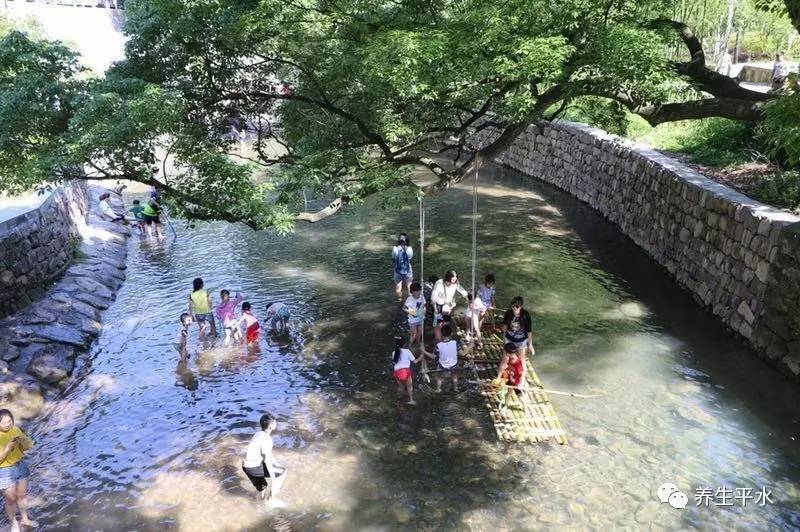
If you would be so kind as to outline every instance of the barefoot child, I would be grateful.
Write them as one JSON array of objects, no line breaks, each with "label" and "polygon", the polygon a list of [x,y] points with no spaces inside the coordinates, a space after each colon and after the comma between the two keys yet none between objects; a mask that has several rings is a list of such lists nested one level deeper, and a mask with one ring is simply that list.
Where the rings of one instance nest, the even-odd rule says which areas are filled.
[{"label": "barefoot child", "polygon": [[421,287],[420,283],[415,281],[410,284],[410,296],[405,300],[404,309],[408,316],[408,321],[410,333],[409,343],[413,346],[422,339],[422,332],[426,303],[425,299],[421,294]]},{"label": "barefoot child", "polygon": [[[0,489],[3,493],[5,512],[11,525],[10,529],[14,532],[19,532],[21,528],[38,528],[38,523],[30,518],[28,513],[29,503],[27,494],[30,472],[25,459],[25,453],[34,447],[34,443],[15,423],[13,415],[8,409],[0,409]],[[16,518],[19,509],[20,519]]]},{"label": "barefoot child", "polygon": [[210,323],[210,331],[212,336],[216,337],[217,333],[214,318],[212,312],[212,302],[210,294],[204,288],[204,282],[202,278],[195,278],[193,281],[193,291],[190,295],[190,299],[189,312],[192,316],[193,320],[197,322],[199,326],[199,337],[202,342],[206,339],[206,327]]},{"label": "barefoot child", "polygon": [[509,390],[513,389],[517,395],[521,395],[522,389],[526,385],[525,376],[526,370],[525,359],[520,356],[519,350],[514,343],[509,342],[504,345],[504,354],[499,367],[496,383],[503,387],[498,394],[499,404],[500,411],[504,413],[505,409],[507,394]]},{"label": "barefoot child", "polygon": [[479,295],[474,296],[471,291],[468,295],[468,301],[469,303],[467,311],[464,317],[464,328],[473,338],[477,339],[477,349],[482,350],[482,337],[480,328],[482,320],[487,310],[486,306]]},{"label": "barefoot child", "polygon": [[223,327],[225,336],[224,345],[229,345],[232,340],[238,343],[242,343],[242,338],[240,330],[237,325],[236,308],[242,301],[242,296],[237,293],[236,297],[231,300],[229,290],[222,290],[220,294],[221,303],[216,307],[216,315]]},{"label": "barefoot child", "polygon": [[425,355],[424,353],[417,358],[415,358],[410,350],[405,348],[405,339],[401,337],[395,337],[395,347],[392,360],[394,365],[394,371],[393,375],[398,385],[398,391],[402,392],[405,387],[409,397],[408,405],[412,405],[416,404],[413,398],[413,373],[411,367],[411,362],[416,363],[422,360]]},{"label": "barefoot child", "polygon": [[[490,273],[485,276],[484,284],[479,288],[479,294],[482,301],[488,310],[497,308],[495,298],[496,293],[495,284],[495,278],[494,274]],[[484,318],[488,315],[490,316],[490,321],[492,325],[494,324],[493,315],[487,313],[487,314],[484,314]],[[481,326],[483,322],[483,317],[481,320]]]},{"label": "barefoot child", "polygon": [[283,303],[279,302],[271,302],[267,304],[267,320],[270,320],[271,329],[283,331],[286,327],[291,316],[289,307]]},{"label": "barefoot child", "polygon": [[187,313],[183,313],[180,317],[181,326],[175,346],[180,354],[180,359],[182,362],[187,361],[189,357],[187,349],[188,329],[193,322],[191,315]]},{"label": "barefoot child", "polygon": [[451,338],[452,332],[452,327],[448,324],[444,324],[441,329],[442,339],[436,344],[435,353],[438,357],[438,361],[437,386],[436,391],[437,393],[442,391],[443,374],[449,374],[452,379],[454,392],[458,392],[458,377],[457,373],[458,355],[458,349],[457,342]]},{"label": "barefoot child", "polygon": [[[249,443],[242,463],[242,467],[245,474],[257,490],[262,498],[269,507],[280,507],[284,505],[277,497],[286,477],[286,469],[275,458],[273,452],[273,442],[271,434],[277,427],[277,421],[269,414],[263,414],[259,421],[261,430],[253,436]],[[263,489],[271,483],[270,490]]]},{"label": "barefoot child", "polygon": [[250,303],[245,301],[242,305],[242,315],[237,324],[238,327],[244,324],[245,328],[245,339],[248,347],[256,345],[260,338],[260,325],[257,319],[252,312]]},{"label": "barefoot child", "polygon": [[140,200],[136,199],[138,200],[133,200],[133,207],[128,211],[133,214],[136,226],[140,234],[143,234],[145,229],[145,222],[143,214],[143,208],[140,203]]}]

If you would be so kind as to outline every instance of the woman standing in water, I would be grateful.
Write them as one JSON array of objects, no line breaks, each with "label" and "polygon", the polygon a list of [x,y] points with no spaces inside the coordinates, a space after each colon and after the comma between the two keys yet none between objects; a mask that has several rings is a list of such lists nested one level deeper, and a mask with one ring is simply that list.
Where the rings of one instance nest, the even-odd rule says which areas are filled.
[{"label": "woman standing in water", "polygon": [[[30,519],[28,512],[27,492],[29,471],[24,459],[24,453],[34,447],[33,441],[20,429],[15,424],[12,413],[6,409],[0,409],[0,488],[3,492],[6,513],[11,523],[11,532],[20,532],[20,525],[27,527],[37,527],[38,523]],[[17,509],[19,509],[21,520],[16,517]]]},{"label": "woman standing in water", "polygon": [[408,235],[404,233],[400,233],[398,237],[397,244],[393,247],[392,251],[395,291],[398,298],[402,297],[403,290],[408,288],[413,279],[413,272],[411,263],[413,258],[413,252]]}]

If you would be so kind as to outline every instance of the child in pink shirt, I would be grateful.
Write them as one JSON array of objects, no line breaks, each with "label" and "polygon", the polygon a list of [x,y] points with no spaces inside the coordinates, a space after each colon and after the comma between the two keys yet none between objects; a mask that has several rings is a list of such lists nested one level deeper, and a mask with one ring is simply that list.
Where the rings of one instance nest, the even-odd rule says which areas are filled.
[{"label": "child in pink shirt", "polygon": [[217,317],[222,324],[225,332],[225,337],[224,344],[228,345],[232,339],[236,341],[241,344],[242,338],[238,325],[236,315],[236,307],[242,302],[242,296],[237,293],[236,297],[231,300],[229,290],[221,290],[220,295],[221,303],[216,307],[215,312]]}]

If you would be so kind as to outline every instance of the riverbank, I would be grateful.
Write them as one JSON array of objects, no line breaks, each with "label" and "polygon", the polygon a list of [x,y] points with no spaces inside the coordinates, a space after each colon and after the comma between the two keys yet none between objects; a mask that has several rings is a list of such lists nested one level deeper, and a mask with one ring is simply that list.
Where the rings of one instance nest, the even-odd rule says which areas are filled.
[{"label": "riverbank", "polygon": [[[61,278],[41,297],[18,312],[0,320],[0,407],[9,408],[21,419],[34,418],[42,409],[46,400],[57,396],[68,383],[83,355],[102,330],[102,313],[110,306],[125,278],[127,243],[130,231],[127,227],[105,221],[99,217],[97,208],[100,194],[109,190],[96,185],[89,185],[86,190],[87,209],[85,223],[79,229],[80,243],[74,251],[74,257]],[[114,209],[124,210],[121,198],[113,193],[110,202]]]}]

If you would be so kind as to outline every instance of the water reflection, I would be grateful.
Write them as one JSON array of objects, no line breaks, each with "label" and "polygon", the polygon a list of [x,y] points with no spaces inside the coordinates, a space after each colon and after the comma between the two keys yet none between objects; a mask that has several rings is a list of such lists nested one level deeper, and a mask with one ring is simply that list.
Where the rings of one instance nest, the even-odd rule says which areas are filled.
[{"label": "water reflection", "polygon": [[[390,243],[401,229],[415,237],[416,207],[386,213],[370,205],[300,231],[289,239],[225,224],[203,224],[164,242],[132,241],[127,282],[106,317],[106,327],[92,351],[92,373],[53,407],[35,431],[40,448],[33,465],[39,519],[53,529],[177,529],[182,530],[416,528],[526,529],[562,525],[578,528],[721,527],[762,529],[800,526],[798,394],[729,337],[636,248],[586,208],[552,190],[517,176],[486,175],[482,186],[478,275],[495,272],[501,304],[520,292],[532,310],[537,341],[536,367],[548,388],[605,394],[596,400],[551,397],[571,439],[571,446],[510,447],[497,443],[479,396],[419,395],[417,408],[406,407],[391,385],[388,360],[392,336],[404,330],[404,317],[391,293]],[[242,293],[260,315],[268,301],[282,300],[294,314],[288,335],[264,335],[258,354],[239,347],[202,347],[192,329],[189,361],[181,366],[172,345],[194,276],[201,275],[215,298],[223,288]],[[263,411],[276,413],[281,428],[275,437],[290,474],[283,494],[290,507],[268,515],[260,508],[239,469],[241,453]],[[467,278],[470,258],[470,187],[459,187],[429,201],[426,273],[455,267]],[[657,502],[655,488],[668,480],[690,494],[698,486],[772,487],[777,503],[764,507],[701,508],[691,504],[681,513]]]}]

